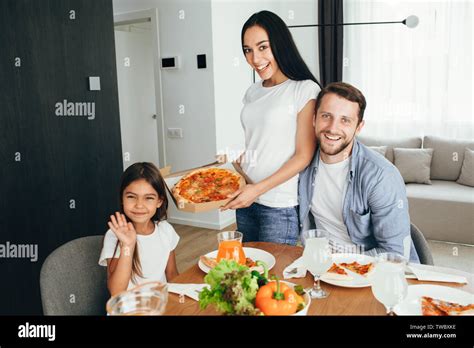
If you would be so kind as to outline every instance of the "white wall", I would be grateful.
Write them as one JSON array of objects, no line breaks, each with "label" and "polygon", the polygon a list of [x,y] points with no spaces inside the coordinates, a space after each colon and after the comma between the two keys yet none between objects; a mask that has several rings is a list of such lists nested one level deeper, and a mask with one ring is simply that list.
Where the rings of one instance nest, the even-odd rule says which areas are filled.
[{"label": "white wall", "polygon": [[[162,87],[165,131],[168,127],[178,127],[183,129],[184,139],[166,139],[166,161],[175,171],[198,166],[213,160],[215,154],[220,151],[244,149],[244,136],[240,121],[241,99],[251,83],[251,72],[241,51],[240,32],[244,23],[252,13],[266,9],[274,12],[281,16],[287,24],[311,24],[317,22],[316,2],[312,0],[270,1],[198,0],[113,0],[115,14],[158,7],[159,17],[160,51],[161,56],[172,56],[177,55],[181,56],[182,67],[177,70],[162,70]],[[236,220],[234,211],[222,213],[216,211],[205,213],[193,214],[178,212],[172,203],[169,214],[171,221],[211,228],[222,228]],[[314,28],[292,29],[293,35],[303,57],[313,72],[318,71],[317,50],[317,30]],[[207,54],[207,69],[200,70],[196,69],[196,54]],[[185,105],[185,115],[179,115],[179,105]],[[184,11],[185,19],[180,19],[180,11]]]},{"label": "white wall", "polygon": [[[173,171],[177,171],[209,162],[214,159],[216,144],[215,139],[214,98],[212,62],[212,36],[210,0],[113,0],[115,15],[125,12],[136,11],[151,8],[158,8],[159,16],[159,29],[160,53],[162,57],[179,55],[181,63],[181,68],[173,70],[161,70],[164,119],[165,128],[182,128],[184,137],[180,139],[171,139],[165,136],[166,154],[166,164],[172,166]],[[207,54],[208,69],[197,69],[196,62],[196,54]],[[185,114],[179,114],[180,105],[184,106]]]},{"label": "white wall", "polygon": [[[198,166],[213,161],[216,153],[216,147],[213,76],[211,9],[211,0],[113,0],[114,16],[121,13],[154,8],[158,8],[159,18],[159,29],[160,51],[161,56],[179,56],[181,61],[181,68],[176,70],[161,70],[163,105],[163,120],[165,129],[170,128],[182,128],[184,137],[180,139],[170,139],[165,134],[166,164],[171,166],[173,171],[177,171]],[[169,216],[171,222],[175,222],[211,228],[220,228],[218,211],[195,214],[181,212],[170,202]],[[196,54],[207,54],[207,69],[197,69]],[[179,114],[180,105],[184,105],[185,114]]]}]

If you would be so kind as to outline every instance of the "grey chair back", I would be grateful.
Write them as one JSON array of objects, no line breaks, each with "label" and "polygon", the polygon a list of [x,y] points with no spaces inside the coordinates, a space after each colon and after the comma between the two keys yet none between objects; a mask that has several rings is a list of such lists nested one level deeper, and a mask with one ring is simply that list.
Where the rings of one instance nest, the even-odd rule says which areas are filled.
[{"label": "grey chair back", "polygon": [[107,279],[106,268],[98,265],[99,258],[103,241],[103,235],[79,238],[71,241],[54,250],[46,259],[42,266],[40,276],[40,287],[43,310],[44,315],[106,315],[105,306],[109,296],[107,288]]},{"label": "grey chair back", "polygon": [[420,260],[420,264],[434,265],[432,254],[428,244],[423,234],[412,222],[410,227],[411,233],[411,238],[416,250]]}]

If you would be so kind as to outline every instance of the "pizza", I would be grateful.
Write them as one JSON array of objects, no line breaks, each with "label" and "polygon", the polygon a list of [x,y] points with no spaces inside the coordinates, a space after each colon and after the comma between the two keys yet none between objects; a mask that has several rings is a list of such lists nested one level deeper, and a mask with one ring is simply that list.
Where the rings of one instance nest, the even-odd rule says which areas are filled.
[{"label": "pizza", "polygon": [[245,265],[250,268],[254,267],[256,266],[256,262],[252,260],[253,259],[247,257],[246,260],[246,261]]},{"label": "pizza", "polygon": [[364,264],[360,264],[356,261],[350,263],[333,263],[331,267],[328,270],[325,275],[326,279],[341,280],[353,280],[354,278],[346,271],[348,270],[357,274],[361,276],[367,277],[374,268],[373,263]]},{"label": "pizza", "polygon": [[227,196],[237,191],[241,186],[243,181],[241,176],[237,173],[231,170],[220,168],[212,167],[210,168],[202,168],[191,172],[182,177],[175,185],[171,191],[178,202],[189,203],[201,203],[225,200],[229,198]]},{"label": "pizza", "polygon": [[[204,256],[200,256],[200,261],[206,266],[212,269],[213,268],[218,265],[217,259],[203,255]],[[252,259],[247,257],[246,259],[245,266],[249,267],[251,271],[252,270],[258,270],[262,272],[263,272],[263,267],[257,266],[256,267],[256,263],[257,262]]]},{"label": "pizza", "polygon": [[422,315],[427,316],[436,316],[459,315],[474,315],[474,304],[469,304],[464,306],[457,303],[450,302],[432,298],[427,296],[421,296],[421,305]]},{"label": "pizza", "polygon": [[351,263],[341,263],[338,265],[362,276],[367,276],[374,268],[374,267],[373,263],[364,264],[360,264],[356,261],[355,261]]},{"label": "pizza", "polygon": [[216,266],[217,266],[217,260],[214,258],[209,257],[205,256],[200,256],[200,261],[206,266],[212,269],[213,268]]},{"label": "pizza", "polygon": [[447,316],[447,313],[439,309],[436,305],[432,303],[432,298],[423,296],[422,295],[421,302],[422,315],[427,316]]},{"label": "pizza", "polygon": [[354,278],[348,274],[345,269],[341,267],[335,263],[334,262],[327,272],[325,276],[327,278],[337,280],[351,280]]}]

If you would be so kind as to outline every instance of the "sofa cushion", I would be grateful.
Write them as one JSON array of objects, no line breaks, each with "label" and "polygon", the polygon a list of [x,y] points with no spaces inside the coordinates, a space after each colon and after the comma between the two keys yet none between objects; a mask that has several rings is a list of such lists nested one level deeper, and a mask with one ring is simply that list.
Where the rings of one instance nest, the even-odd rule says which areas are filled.
[{"label": "sofa cushion", "polygon": [[380,154],[385,157],[386,157],[387,147],[388,146],[369,146],[367,147],[374,151]]},{"label": "sofa cushion", "polygon": [[393,148],[394,156],[394,163],[406,183],[410,183],[431,184],[430,177],[430,169],[433,152],[433,149],[415,149]]},{"label": "sofa cushion", "polygon": [[398,138],[390,139],[380,138],[378,139],[374,137],[362,136],[358,136],[357,139],[363,144],[367,146],[387,146],[387,150],[385,156],[390,162],[394,163],[394,159],[393,150],[394,147],[401,148],[421,148],[422,144],[422,137],[416,137]]},{"label": "sofa cushion", "polygon": [[431,239],[459,243],[474,244],[474,221],[472,217],[474,214],[474,187],[460,185],[453,181],[432,180],[432,185],[414,184],[407,184],[406,187],[409,204],[410,219],[423,233],[427,239]]},{"label": "sofa cushion", "polygon": [[463,164],[461,169],[461,173],[459,178],[457,181],[458,184],[474,187],[474,151],[467,148],[465,150]]},{"label": "sofa cushion", "polygon": [[474,151],[474,142],[467,140],[458,140],[434,136],[424,136],[423,148],[430,148],[434,149],[433,157],[431,165],[431,179],[456,181],[460,175],[463,162],[465,149],[467,147]]},{"label": "sofa cushion", "polygon": [[460,202],[474,204],[474,188],[469,187],[462,185],[460,185],[455,182],[440,180],[431,180],[432,185],[412,184],[406,184],[407,196],[414,198],[421,198],[429,200],[433,200],[447,202]]}]

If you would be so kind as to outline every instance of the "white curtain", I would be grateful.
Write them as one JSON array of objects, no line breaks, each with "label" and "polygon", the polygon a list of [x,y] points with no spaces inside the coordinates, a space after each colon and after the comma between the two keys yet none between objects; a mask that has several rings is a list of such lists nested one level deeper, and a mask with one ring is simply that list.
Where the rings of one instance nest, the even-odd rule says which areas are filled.
[{"label": "white curtain", "polygon": [[367,136],[388,137],[435,135],[457,138],[474,139],[473,95],[473,56],[472,52],[473,32],[473,1],[447,1],[344,0],[344,22],[399,21],[410,15],[419,16],[419,24],[414,30],[400,24],[344,26],[344,59],[343,80],[359,88],[366,95],[367,105],[365,117],[366,124],[362,134]]}]

